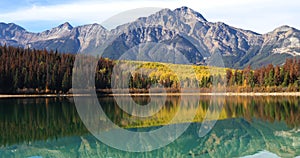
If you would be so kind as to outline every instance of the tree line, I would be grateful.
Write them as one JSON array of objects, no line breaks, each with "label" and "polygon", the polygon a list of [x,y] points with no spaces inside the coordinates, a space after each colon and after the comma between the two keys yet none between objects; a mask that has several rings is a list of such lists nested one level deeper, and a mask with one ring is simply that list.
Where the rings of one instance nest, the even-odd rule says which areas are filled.
[{"label": "tree line", "polygon": [[271,64],[262,67],[252,71],[251,66],[246,67],[245,69],[240,71],[238,70],[229,70],[231,69],[226,70],[226,81],[227,87],[240,87],[244,88],[244,91],[267,91],[271,92],[276,91],[299,91],[300,79],[300,59],[293,58],[293,59],[288,58],[285,63],[281,66],[277,65],[275,66]]},{"label": "tree line", "polygon": [[[254,70],[249,66],[242,70],[236,70],[224,68],[220,69],[218,73],[210,74],[208,67],[198,66],[191,66],[195,69],[196,77],[189,77],[192,75],[177,74],[173,72],[160,63],[142,63],[136,62],[140,69],[144,69],[149,73],[143,74],[138,70],[134,72],[126,71],[119,71],[113,69],[119,61],[115,61],[105,58],[99,58],[95,74],[95,83],[94,88],[99,89],[110,89],[112,82],[118,84],[117,87],[123,87],[127,84],[129,89],[148,89],[154,85],[160,85],[167,88],[173,89],[177,89],[189,87],[197,87],[208,91],[215,87],[229,91],[299,91],[300,77],[300,60],[295,58],[293,59],[287,59],[285,63],[281,66],[275,66],[271,64]],[[27,49],[9,46],[0,46],[0,93],[67,93],[72,87],[72,72],[76,55],[70,54],[62,54],[56,51]],[[187,67],[183,65],[176,65],[175,69],[184,71]],[[117,76],[112,77],[113,71],[116,71]],[[149,71],[146,69],[154,69],[154,71]],[[124,80],[124,78],[129,78],[129,80]],[[183,78],[177,75],[183,75]],[[92,69],[86,71],[94,71]]]},{"label": "tree line", "polygon": [[4,45],[5,46],[0,47],[0,91],[8,93],[20,92],[24,91],[33,93],[38,92],[44,93],[67,92],[71,87],[71,78],[72,68],[74,60],[74,56],[69,54],[61,54],[56,51],[39,50],[18,48]]}]

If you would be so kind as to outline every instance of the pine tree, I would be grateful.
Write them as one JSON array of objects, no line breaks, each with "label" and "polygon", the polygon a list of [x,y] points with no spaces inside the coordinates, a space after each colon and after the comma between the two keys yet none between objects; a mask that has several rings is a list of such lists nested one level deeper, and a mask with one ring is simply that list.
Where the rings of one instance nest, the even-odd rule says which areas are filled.
[{"label": "pine tree", "polygon": [[68,68],[63,77],[62,83],[62,87],[61,85],[62,88],[62,90],[65,94],[71,87],[70,74],[70,73]]},{"label": "pine tree", "polygon": [[231,86],[231,81],[232,83],[231,79],[232,81],[232,71],[229,69],[227,69],[226,72],[226,82],[227,86]]},{"label": "pine tree", "polygon": [[273,86],[274,84],[274,69],[272,69],[269,71],[268,80],[268,84],[269,86]]},{"label": "pine tree", "polygon": [[278,65],[275,67],[274,74],[274,85],[279,86],[282,81],[281,74],[280,76],[280,71],[281,71],[279,66]]},{"label": "pine tree", "polygon": [[289,78],[289,73],[285,73],[284,79],[282,84],[285,88],[286,87],[289,85],[289,80],[290,76]]},{"label": "pine tree", "polygon": [[250,72],[249,79],[249,85],[253,88],[255,85],[255,81],[254,74],[251,70]]}]

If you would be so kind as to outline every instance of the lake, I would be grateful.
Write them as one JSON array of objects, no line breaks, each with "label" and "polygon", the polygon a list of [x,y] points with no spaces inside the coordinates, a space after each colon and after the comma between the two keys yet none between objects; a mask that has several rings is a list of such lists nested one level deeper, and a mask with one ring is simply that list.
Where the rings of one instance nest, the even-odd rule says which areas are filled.
[{"label": "lake", "polygon": [[[0,157],[99,157],[113,158],[118,157],[167,157],[189,158],[196,157],[252,157],[256,156],[271,157],[295,157],[300,155],[300,97],[244,96],[226,96],[221,97],[197,96],[133,97],[102,97],[96,98],[106,115],[100,115],[96,112],[90,111],[93,99],[86,97],[81,97],[86,105],[81,107],[89,112],[84,121],[80,118],[81,114],[77,111],[73,97],[41,98],[14,98],[0,99]],[[170,123],[176,127],[187,126],[184,132],[176,139],[165,146],[148,152],[128,152],[116,149],[98,140],[87,128],[86,123],[96,121],[100,128],[97,132],[102,133],[111,133],[117,131],[113,126],[109,126],[108,119],[123,130],[134,132],[149,132],[161,129]],[[203,124],[209,128],[205,133],[200,133]],[[111,141],[121,144],[127,143],[120,139]],[[138,108],[130,104],[137,104],[144,108]],[[157,137],[153,141],[159,141]]]}]

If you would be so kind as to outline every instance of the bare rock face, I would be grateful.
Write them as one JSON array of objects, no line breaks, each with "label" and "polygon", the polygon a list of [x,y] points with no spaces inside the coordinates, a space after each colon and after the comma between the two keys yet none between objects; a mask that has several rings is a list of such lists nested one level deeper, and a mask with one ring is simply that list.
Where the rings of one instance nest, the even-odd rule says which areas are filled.
[{"label": "bare rock face", "polygon": [[15,24],[11,23],[5,24],[7,23],[0,23],[0,44],[3,45],[5,44],[15,46],[22,46],[35,34],[27,32],[25,29]]},{"label": "bare rock face", "polygon": [[[98,24],[93,24],[73,27],[67,22],[49,30],[39,33],[32,33],[17,25],[10,23],[8,24],[0,23],[0,44],[40,49],[57,50],[63,53],[76,53],[101,52],[103,56],[113,59],[118,59],[125,52],[142,44],[152,42],[167,45],[180,52],[192,63],[205,62],[210,62],[203,59],[209,59],[216,54],[221,54],[226,67],[241,68],[251,65],[253,67],[259,67],[270,63],[275,64],[282,64],[286,58],[296,57],[300,58],[300,31],[294,28],[287,26],[280,27],[271,32],[262,35],[254,32],[233,27],[221,22],[212,23],[208,21],[199,13],[187,7],[182,7],[174,10],[164,9],[147,17],[140,18],[135,21],[119,26],[112,30],[108,30]],[[160,48],[160,54],[169,53]]]},{"label": "bare rock face", "polygon": [[287,54],[294,56],[299,56],[300,54],[300,34],[299,30],[296,29],[288,26],[282,26],[278,28],[277,28],[273,31],[263,36],[265,37],[264,45],[273,45],[272,50],[270,50],[272,53]]}]

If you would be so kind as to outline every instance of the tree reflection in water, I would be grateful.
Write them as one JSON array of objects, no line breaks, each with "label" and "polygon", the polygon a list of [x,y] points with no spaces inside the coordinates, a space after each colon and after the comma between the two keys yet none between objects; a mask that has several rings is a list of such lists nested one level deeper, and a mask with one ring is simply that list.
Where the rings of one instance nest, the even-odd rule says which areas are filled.
[{"label": "tree reflection in water", "polygon": [[[72,98],[30,98],[24,99],[21,98],[17,99],[0,99],[0,144],[5,146],[17,143],[28,142],[39,140],[55,139],[70,136],[84,135],[89,133],[78,115]],[[219,120],[234,118],[242,118],[250,122],[254,119],[258,119],[270,122],[285,122],[291,129],[300,125],[300,97],[269,97],[263,96],[259,97],[231,96],[230,97],[220,98],[220,102],[224,102],[222,111],[220,115]],[[198,101],[197,96],[168,96],[165,101],[161,101],[161,97],[157,96],[152,98],[156,104],[149,108],[149,112],[155,111],[159,104],[165,104],[154,116],[141,118],[132,116],[120,109],[112,97],[103,97],[98,99],[107,116],[116,124],[124,128],[131,128],[157,126],[168,124],[180,107],[185,115],[188,115],[196,110],[196,115],[193,122],[201,122],[207,112],[210,102],[210,96],[201,96],[198,105],[193,102]],[[142,106],[150,102],[148,97],[134,97],[135,102]],[[176,123],[184,123],[188,121],[183,117],[176,119]],[[124,97],[120,99],[126,104],[128,97]],[[126,109],[133,112],[136,109]],[[180,102],[185,103],[181,107]],[[101,123],[105,126],[105,122]]]}]

